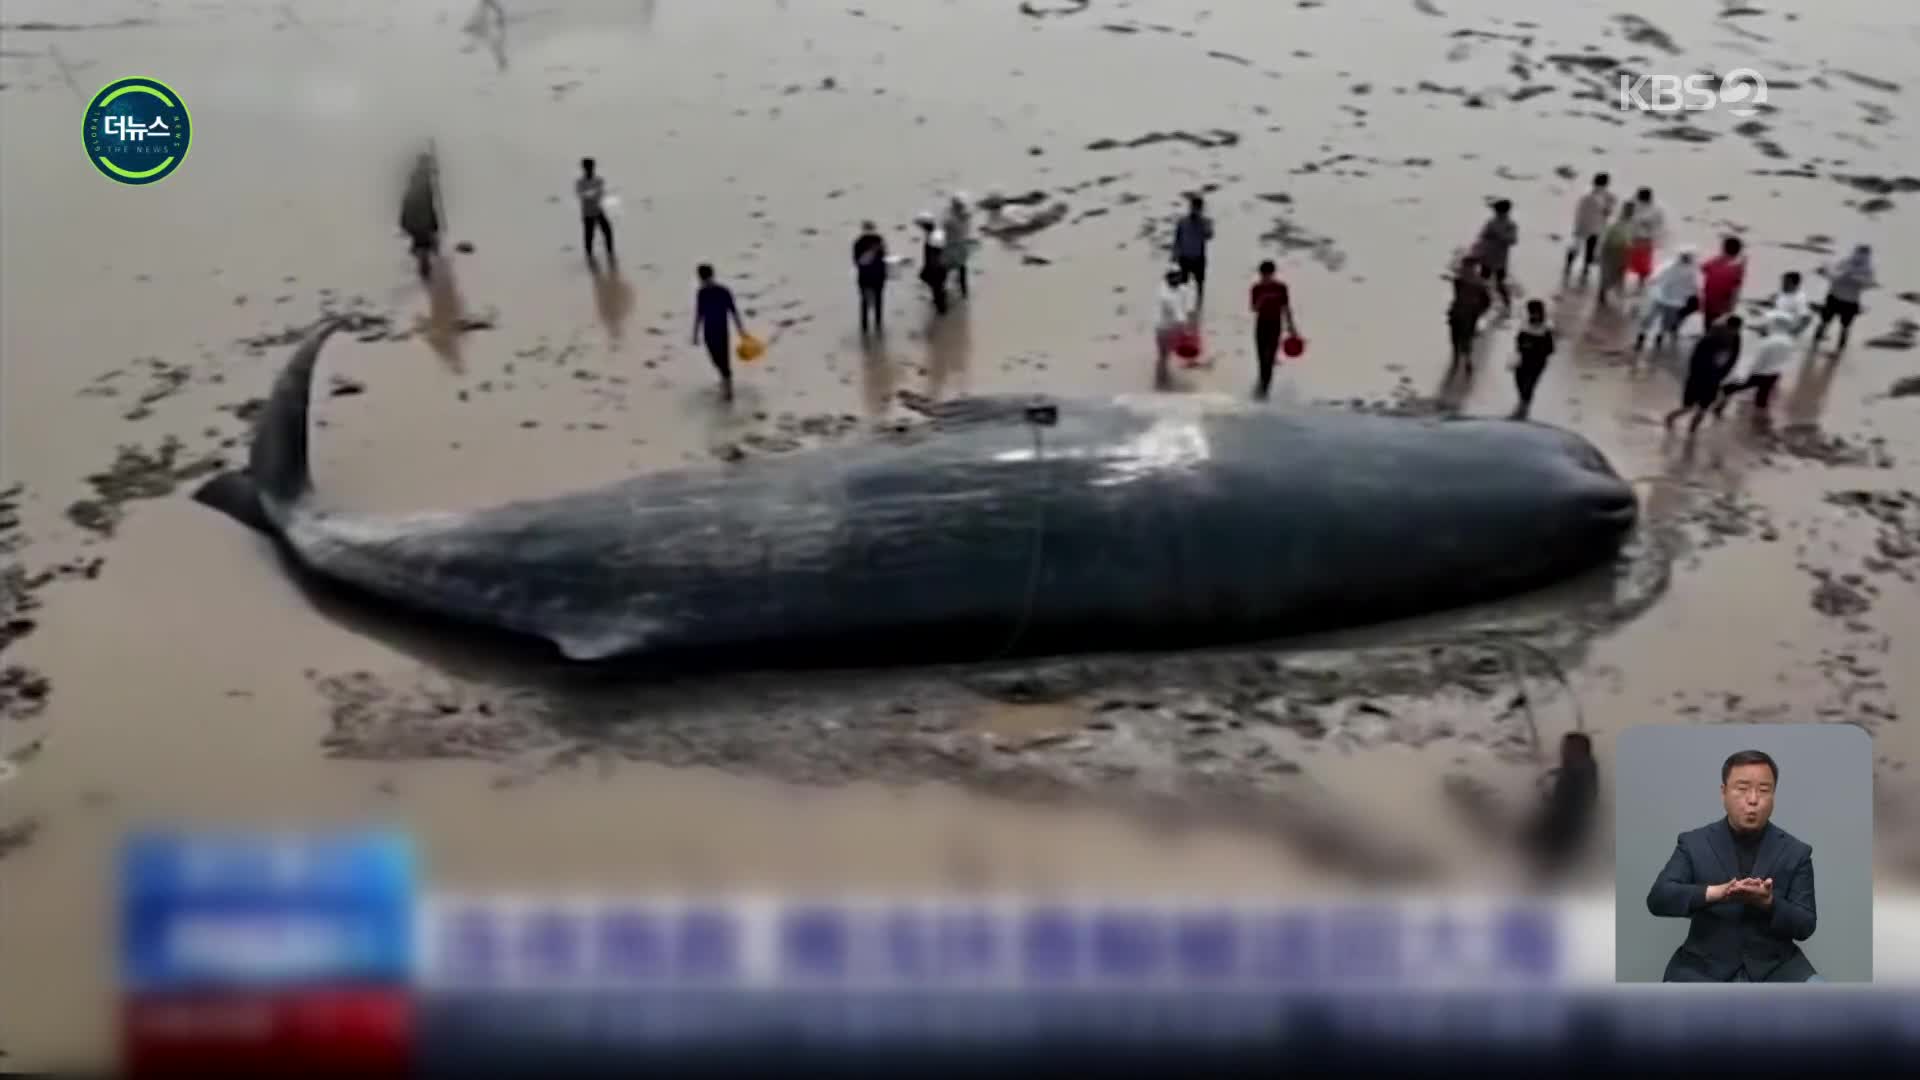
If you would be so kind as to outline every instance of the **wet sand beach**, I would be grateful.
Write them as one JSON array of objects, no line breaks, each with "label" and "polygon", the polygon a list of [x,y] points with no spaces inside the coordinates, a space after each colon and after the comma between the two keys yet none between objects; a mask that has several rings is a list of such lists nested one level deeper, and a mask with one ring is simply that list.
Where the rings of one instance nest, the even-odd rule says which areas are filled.
[{"label": "wet sand beach", "polygon": [[[1560,732],[1589,730],[1606,770],[1613,735],[1635,723],[1857,722],[1875,737],[1880,887],[1919,879],[1920,393],[1920,271],[1912,10],[1863,0],[1556,7],[1510,1],[812,0],[502,3],[503,26],[454,1],[0,3],[0,544],[8,570],[0,601],[0,1066],[23,1069],[98,1057],[110,1043],[111,885],[116,838],[137,823],[390,821],[416,829],[435,879],[464,887],[1161,888],[1300,894],[1406,882],[1447,889],[1521,880],[1459,793],[1523,800]],[[195,478],[244,458],[249,421],[300,331],[326,311],[353,316],[322,359],[313,438],[317,491],[345,507],[387,510],[466,508],[590,486],[646,470],[788,452],[911,421],[899,394],[1151,392],[1153,294],[1184,192],[1206,190],[1217,228],[1205,321],[1211,366],[1178,372],[1174,393],[1248,394],[1254,375],[1244,290],[1261,258],[1278,259],[1310,348],[1283,370],[1275,405],[1505,415],[1513,323],[1494,327],[1471,385],[1445,387],[1444,264],[1502,196],[1516,204],[1515,280],[1554,311],[1562,339],[1532,414],[1590,437],[1643,494],[1643,533],[1616,568],[1494,609],[1259,649],[906,671],[749,675],[644,686],[580,681],[553,661],[385,617],[301,589],[259,538],[187,498]],[[1827,262],[1871,240],[1881,277],[1844,357],[1798,359],[1783,381],[1776,434],[1754,435],[1737,410],[1687,449],[1660,427],[1679,395],[1672,358],[1631,369],[1625,318],[1592,314],[1589,293],[1555,294],[1575,198],[1599,169],[1623,192],[1654,186],[1677,239],[1706,249],[1731,230],[1750,244],[1749,299]],[[909,271],[890,286],[885,340],[861,342],[848,248],[863,218],[878,221],[894,253],[918,253],[910,219],[955,188],[1008,201],[980,238],[970,300],[935,321]],[[149,188],[114,185],[83,160],[79,116],[99,85],[138,73],[173,85],[192,109],[195,141],[179,172]],[[1618,110],[1615,75],[1737,69],[1768,77],[1767,110],[1661,118]],[[716,265],[769,349],[724,409],[703,350],[688,346],[695,263]],[[440,158],[447,230],[438,280],[420,285],[395,222],[403,164],[428,139]],[[571,182],[589,155],[618,196],[619,277],[588,272]],[[1604,842],[1584,873],[1608,877]]]}]

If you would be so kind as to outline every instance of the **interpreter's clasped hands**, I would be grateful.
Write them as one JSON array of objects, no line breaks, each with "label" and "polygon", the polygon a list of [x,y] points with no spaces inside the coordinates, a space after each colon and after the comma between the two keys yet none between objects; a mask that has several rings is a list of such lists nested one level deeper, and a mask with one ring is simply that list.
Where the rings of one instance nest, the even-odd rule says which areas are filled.
[{"label": "interpreter's clasped hands", "polygon": [[1710,904],[1726,900],[1738,900],[1762,908],[1771,908],[1774,882],[1772,878],[1749,878],[1735,879],[1720,885],[1709,886],[1707,899]]}]

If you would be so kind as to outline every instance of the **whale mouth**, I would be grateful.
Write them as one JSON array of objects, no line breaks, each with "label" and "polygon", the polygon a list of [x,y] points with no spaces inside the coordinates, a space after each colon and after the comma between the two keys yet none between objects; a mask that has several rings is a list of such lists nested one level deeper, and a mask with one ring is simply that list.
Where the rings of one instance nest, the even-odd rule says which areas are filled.
[{"label": "whale mouth", "polygon": [[1639,507],[1638,499],[1631,487],[1619,485],[1591,493],[1586,499],[1586,510],[1589,520],[1618,532],[1624,532],[1632,527],[1638,517]]},{"label": "whale mouth", "polygon": [[1589,521],[1614,533],[1624,533],[1634,525],[1639,516],[1640,498],[1633,486],[1622,479],[1599,449],[1582,438],[1568,435],[1563,445],[1567,461],[1578,474],[1571,480],[1579,490],[1579,506]]},{"label": "whale mouth", "polygon": [[1566,450],[1571,461],[1582,470],[1598,476],[1614,478],[1616,474],[1611,464],[1598,448],[1583,439],[1575,437],[1568,439]]}]

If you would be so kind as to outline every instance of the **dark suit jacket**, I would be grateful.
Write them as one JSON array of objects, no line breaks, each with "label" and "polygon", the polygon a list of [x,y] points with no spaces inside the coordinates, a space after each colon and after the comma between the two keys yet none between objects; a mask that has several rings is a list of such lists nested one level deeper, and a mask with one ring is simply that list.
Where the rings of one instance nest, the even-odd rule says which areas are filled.
[{"label": "dark suit jacket", "polygon": [[1817,922],[1811,847],[1771,823],[1766,826],[1750,877],[1774,879],[1772,911],[1760,911],[1739,898],[1708,905],[1705,898],[1707,887],[1740,877],[1732,830],[1725,818],[1679,835],[1675,850],[1647,895],[1648,910],[1655,916],[1689,918],[1689,933],[1666,966],[1663,982],[1731,981],[1744,964],[1749,981],[1803,982],[1816,972],[1796,943],[1812,937]]}]

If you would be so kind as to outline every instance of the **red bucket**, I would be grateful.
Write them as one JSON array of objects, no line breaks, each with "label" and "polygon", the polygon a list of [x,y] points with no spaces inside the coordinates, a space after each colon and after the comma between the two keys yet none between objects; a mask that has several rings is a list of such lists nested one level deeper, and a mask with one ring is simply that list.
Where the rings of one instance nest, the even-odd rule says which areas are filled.
[{"label": "red bucket", "polygon": [[1197,333],[1190,331],[1180,331],[1174,337],[1172,350],[1176,355],[1185,360],[1195,360],[1201,355],[1202,349],[1201,339]]},{"label": "red bucket", "polygon": [[1281,350],[1284,356],[1290,359],[1302,356],[1306,349],[1306,344],[1303,338],[1296,335],[1289,335],[1281,342]]}]

